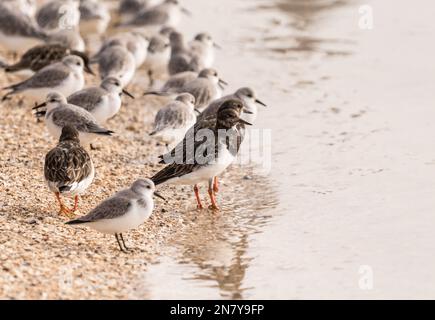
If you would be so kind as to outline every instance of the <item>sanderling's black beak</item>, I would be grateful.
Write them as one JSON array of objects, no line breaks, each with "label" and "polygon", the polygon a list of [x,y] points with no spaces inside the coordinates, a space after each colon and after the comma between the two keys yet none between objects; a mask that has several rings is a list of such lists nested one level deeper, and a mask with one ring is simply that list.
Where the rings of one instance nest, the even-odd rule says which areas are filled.
[{"label": "sanderling's black beak", "polygon": [[125,89],[122,89],[122,93],[128,96],[133,99],[135,99],[135,97]]},{"label": "sanderling's black beak", "polygon": [[201,115],[202,113],[199,109],[195,108],[194,107],[194,111],[198,113],[198,115]]},{"label": "sanderling's black beak", "polygon": [[238,122],[243,124],[252,126],[252,124],[240,118],[239,120],[240,121]]},{"label": "sanderling's black beak", "polygon": [[218,83],[222,85],[226,85],[225,86],[229,84],[225,81],[221,79],[219,79]]},{"label": "sanderling's black beak", "polygon": [[243,111],[243,113],[248,114],[253,114],[253,112],[244,108]]},{"label": "sanderling's black beak", "polygon": [[84,67],[84,71],[87,72],[87,73],[95,76],[95,74],[91,68],[90,68],[89,64],[85,64]]},{"label": "sanderling's black beak", "polygon": [[162,195],[155,191],[154,190],[154,195],[164,200],[165,202],[166,200]]},{"label": "sanderling's black beak", "polygon": [[216,43],[213,43],[213,47],[214,47],[220,50],[221,48],[222,50],[222,47]]},{"label": "sanderling's black beak", "polygon": [[46,106],[48,104],[45,102],[42,103],[33,107],[32,110],[38,109]]},{"label": "sanderling's black beak", "polygon": [[254,101],[259,104],[265,106],[263,107],[267,107],[267,105],[261,101],[257,99]]},{"label": "sanderling's black beak", "polygon": [[192,12],[187,9],[183,7],[181,7],[181,12],[182,12],[188,16],[192,16]]}]

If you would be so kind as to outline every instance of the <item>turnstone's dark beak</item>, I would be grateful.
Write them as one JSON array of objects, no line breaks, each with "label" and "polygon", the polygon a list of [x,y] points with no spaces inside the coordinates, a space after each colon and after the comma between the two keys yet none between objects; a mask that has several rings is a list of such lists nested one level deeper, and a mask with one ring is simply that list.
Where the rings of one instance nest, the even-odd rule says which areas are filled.
[{"label": "turnstone's dark beak", "polygon": [[267,105],[261,101],[257,99],[254,101],[259,104],[265,106],[263,107],[267,107]]},{"label": "turnstone's dark beak", "polygon": [[243,124],[252,126],[252,124],[240,118],[239,120],[240,121],[238,122]]},{"label": "turnstone's dark beak", "polygon": [[243,113],[248,114],[253,114],[253,112],[249,110],[245,109],[243,109]]},{"label": "turnstone's dark beak", "polygon": [[192,12],[187,9],[183,7],[181,7],[181,12],[182,12],[188,16],[192,16]]},{"label": "turnstone's dark beak", "polygon": [[201,115],[202,113],[199,109],[195,108],[194,107],[194,111],[198,113],[198,115]]},{"label": "turnstone's dark beak", "polygon": [[220,50],[221,48],[222,50],[222,47],[216,43],[213,43],[213,47],[214,47]]},{"label": "turnstone's dark beak", "polygon": [[122,89],[122,93],[128,96],[133,99],[134,99],[136,98],[125,89]]},{"label": "turnstone's dark beak", "polygon": [[38,109],[46,106],[48,104],[45,102],[42,103],[33,107],[32,110]]},{"label": "turnstone's dark beak", "polygon": [[166,200],[162,195],[155,191],[154,190],[154,195],[164,200],[165,202]]}]

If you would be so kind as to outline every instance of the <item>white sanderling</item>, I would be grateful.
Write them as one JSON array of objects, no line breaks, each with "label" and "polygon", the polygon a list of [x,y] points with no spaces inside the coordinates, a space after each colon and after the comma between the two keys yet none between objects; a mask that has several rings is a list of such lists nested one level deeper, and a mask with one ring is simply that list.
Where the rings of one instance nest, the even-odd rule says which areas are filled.
[{"label": "white sanderling", "polygon": [[188,129],[194,125],[196,121],[195,104],[195,99],[190,93],[184,93],[177,96],[175,100],[170,102],[157,112],[156,117],[155,116],[153,131],[149,134],[154,137],[155,137],[164,143],[168,148],[172,148],[181,141],[182,141]]},{"label": "white sanderling", "polygon": [[192,55],[186,46],[184,40],[183,36],[180,32],[173,31],[169,37],[170,41],[171,51],[170,59],[168,63],[168,71],[170,75],[172,75],[183,72],[188,71],[200,71],[200,56]]},{"label": "white sanderling", "polygon": [[48,93],[46,101],[45,102],[34,107],[33,109],[40,109],[46,107],[46,111],[37,111],[36,116],[45,115],[45,123],[49,133],[56,139],[59,139],[63,127],[68,124],[73,126],[78,130],[79,134],[80,142],[82,145],[86,145],[99,136],[109,136],[114,132],[101,127],[91,113],[80,107],[68,103],[66,97],[61,94],[56,92]]},{"label": "white sanderling", "polygon": [[146,95],[175,96],[174,94],[186,92],[191,94],[195,97],[196,103],[196,108],[201,112],[212,101],[222,97],[222,90],[223,86],[228,84],[224,80],[220,79],[216,70],[209,68],[207,69],[203,69],[194,79],[193,76],[197,74],[189,72],[178,74],[170,78],[160,91],[148,91],[143,94]]},{"label": "white sanderling", "polygon": [[214,49],[216,48],[220,49],[220,47],[213,39],[208,33],[198,33],[192,41],[189,42],[189,50],[191,55],[195,57],[199,60],[199,65],[200,69],[206,68],[210,68],[213,66],[215,55]]},{"label": "white sanderling", "polygon": [[10,90],[3,98],[4,100],[15,94],[21,93],[33,98],[36,102],[40,101],[44,101],[48,93],[55,91],[67,96],[83,88],[84,84],[84,77],[83,73],[84,67],[84,62],[81,57],[73,55],[68,55],[62,59],[62,61],[47,66],[36,72],[33,76],[26,80],[16,84],[3,88]]},{"label": "white sanderling", "polygon": [[13,10],[17,10],[21,13],[30,18],[33,18],[36,12],[37,8],[36,1],[34,0],[2,0],[3,4],[7,6],[11,9]]},{"label": "white sanderling", "polygon": [[121,98],[121,94],[124,93],[133,99],[134,97],[124,89],[122,89],[121,83],[117,78],[109,77],[102,81],[99,87],[89,87],[74,93],[67,98],[68,103],[81,107],[91,113],[99,124],[103,124],[118,113],[122,103]]},{"label": "white sanderling", "polygon": [[[78,131],[72,126],[66,125],[62,130],[58,145],[48,152],[45,158],[44,169],[44,174],[45,180],[49,188],[55,195],[60,207],[59,213],[69,215],[74,213],[78,208],[78,196],[84,192],[89,187],[93,180],[95,175],[94,165],[88,153],[80,144]],[[69,195],[74,196],[75,200],[73,209],[68,209],[62,202],[61,195]]]},{"label": "white sanderling", "polygon": [[143,28],[149,32],[157,33],[162,26],[167,26],[175,28],[179,23],[181,19],[181,13],[191,14],[190,12],[179,4],[178,0],[164,0],[163,3],[153,6],[148,9],[143,10],[138,13],[129,21],[120,24],[121,27],[139,27]]},{"label": "white sanderling", "polygon": [[204,109],[198,118],[200,119],[214,115],[216,115],[219,108],[225,101],[234,99],[238,99],[243,102],[244,106],[242,115],[243,119],[253,124],[255,122],[258,112],[257,103],[263,106],[267,106],[263,102],[258,99],[253,89],[246,87],[244,87],[239,89],[234,93],[213,101],[210,103],[206,109]]},{"label": "white sanderling", "polygon": [[85,50],[85,43],[79,32],[73,29],[63,29],[61,30],[55,30],[48,33],[47,43],[53,44],[57,43],[67,47],[73,50],[84,52]]},{"label": "white sanderling", "polygon": [[132,184],[130,188],[122,190],[102,202],[86,215],[75,220],[67,222],[68,225],[79,225],[87,226],[97,231],[102,233],[115,235],[120,250],[124,252],[128,251],[122,233],[126,232],[139,226],[147,219],[151,216],[154,208],[153,194],[164,199],[160,194],[155,191],[154,183],[149,179],[138,179]]},{"label": "white sanderling", "polygon": [[133,78],[135,74],[136,68],[136,61],[132,53],[125,48],[121,40],[117,39],[110,43],[111,45],[104,49],[98,56],[99,71],[101,79],[108,77],[113,77],[117,78],[121,81],[122,87],[127,86]]},{"label": "white sanderling", "polygon": [[[239,137],[238,130],[235,128],[238,124],[247,125],[251,124],[240,118],[240,114],[244,104],[238,100],[227,100],[220,108],[216,118],[197,122],[193,128],[189,129],[184,139],[168,154],[173,154],[176,158],[168,159],[166,155],[162,156],[165,164],[169,159],[170,163],[150,179],[157,185],[165,183],[171,184],[194,185],[194,190],[197,202],[197,208],[202,209],[203,207],[199,195],[199,190],[197,184],[203,182],[208,182],[209,188],[208,192],[211,200],[211,209],[218,210],[215,195],[217,188],[215,184],[214,178],[221,174],[234,160],[242,141]],[[194,135],[202,129],[209,129],[214,139],[196,139]],[[197,157],[199,153],[202,157]]]},{"label": "white sanderling", "polygon": [[40,7],[36,14],[36,21],[40,27],[46,30],[52,30],[75,29],[79,26],[80,19],[79,0],[53,0],[46,3]]},{"label": "white sanderling", "polygon": [[21,57],[19,61],[14,64],[4,66],[6,72],[18,72],[32,75],[32,74],[53,63],[61,61],[66,55],[73,55],[80,56],[84,62],[84,70],[92,75],[93,73],[89,66],[89,59],[86,54],[78,51],[69,49],[69,48],[59,44],[44,44],[32,48],[25,52]]},{"label": "white sanderling", "polygon": [[153,87],[153,82],[155,75],[161,73],[165,71],[170,58],[170,54],[171,50],[168,37],[158,34],[151,38],[149,43],[147,55],[145,63],[145,67],[148,71],[148,74],[151,82],[150,87]]},{"label": "white sanderling", "polygon": [[111,18],[109,10],[105,3],[97,0],[81,0],[79,8],[80,12],[80,24],[79,22],[80,33],[85,35],[94,34],[100,35],[105,32],[109,24]]},{"label": "white sanderling", "polygon": [[159,4],[160,0],[122,0],[119,2],[118,11],[118,15],[119,13],[121,23],[125,23],[130,21],[140,12],[150,8],[155,5]]},{"label": "white sanderling", "polygon": [[23,14],[12,10],[1,2],[0,5],[0,44],[6,48],[7,50],[20,52],[28,50],[36,45],[41,44],[47,39],[46,33],[37,26],[33,21]]},{"label": "white sanderling", "polygon": [[143,64],[147,57],[147,53],[149,44],[149,40],[145,35],[138,31],[132,31],[130,32],[122,32],[110,37],[104,41],[97,54],[93,57],[93,61],[94,60],[98,59],[103,52],[107,49],[112,46],[118,45],[122,45],[126,49],[133,55],[135,60],[136,68],[138,68]]}]

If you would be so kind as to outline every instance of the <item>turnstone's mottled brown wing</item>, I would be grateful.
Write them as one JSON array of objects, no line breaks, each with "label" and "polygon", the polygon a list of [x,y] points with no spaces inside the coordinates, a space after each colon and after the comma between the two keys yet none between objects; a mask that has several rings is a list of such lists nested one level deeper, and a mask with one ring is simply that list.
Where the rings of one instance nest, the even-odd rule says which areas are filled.
[{"label": "turnstone's mottled brown wing", "polygon": [[208,116],[210,117],[205,117],[199,121],[196,122],[194,126],[193,126],[186,132],[185,136],[182,141],[177,144],[171,151],[158,157],[163,160],[159,162],[162,163],[167,163],[164,161],[165,157],[167,159],[173,158],[177,155],[183,155],[183,162],[187,161],[186,160],[186,147],[188,142],[192,141],[198,131],[202,129],[214,129],[216,122],[216,116]]},{"label": "turnstone's mottled brown wing", "polygon": [[174,163],[167,166],[161,170],[151,178],[155,185],[158,185],[170,179],[183,176],[196,170],[199,166],[198,164],[180,164]]},{"label": "turnstone's mottled brown wing", "polygon": [[44,167],[44,173],[46,180],[57,184],[58,188],[67,187],[80,182],[87,178],[92,173],[92,162],[88,153],[77,143],[66,141],[60,143],[46,155]]},{"label": "turnstone's mottled brown wing", "polygon": [[102,97],[106,94],[105,90],[99,87],[95,87],[89,88],[74,93],[67,98],[68,102],[69,103],[74,105],[79,106],[90,112],[92,112],[97,105],[102,101]]}]

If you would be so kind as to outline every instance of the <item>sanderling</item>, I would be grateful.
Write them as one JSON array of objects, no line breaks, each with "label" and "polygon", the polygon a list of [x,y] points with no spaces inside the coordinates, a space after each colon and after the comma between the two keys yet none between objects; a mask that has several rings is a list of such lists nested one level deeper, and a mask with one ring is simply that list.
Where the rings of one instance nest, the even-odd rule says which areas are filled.
[{"label": "sanderling", "polygon": [[138,13],[147,9],[159,3],[159,0],[121,0],[118,7],[118,14],[120,15],[121,23],[125,23],[128,22],[134,18]]},{"label": "sanderling", "polygon": [[61,30],[57,30],[50,32],[47,39],[47,43],[54,44],[60,44],[69,48],[72,50],[83,52],[85,51],[85,43],[79,32],[75,30],[71,29],[63,29]]},{"label": "sanderling", "polygon": [[84,62],[84,68],[88,73],[93,74],[93,72],[89,66],[89,59],[86,54],[78,51],[69,49],[69,48],[59,44],[47,44],[34,47],[25,52],[17,63],[10,65],[5,65],[5,72],[24,72],[32,74],[53,63],[61,61],[65,56],[70,55],[74,55],[78,56],[82,58]]},{"label": "sanderling", "polygon": [[34,0],[2,0],[3,4],[7,6],[11,9],[13,10],[17,10],[21,13],[30,18],[33,18],[36,12],[37,8],[36,1]]},{"label": "sanderling", "polygon": [[138,179],[132,184],[130,188],[122,190],[102,202],[86,215],[75,220],[67,222],[68,225],[80,225],[87,226],[97,231],[102,233],[115,235],[118,244],[121,251],[126,252],[128,249],[125,244],[122,233],[126,232],[139,226],[147,219],[151,216],[154,206],[153,194],[165,200],[160,194],[156,192],[154,183],[149,179]]},{"label": "sanderling", "polygon": [[67,98],[68,103],[81,107],[91,113],[99,124],[104,124],[109,119],[117,114],[121,106],[121,94],[124,93],[132,98],[134,98],[131,94],[121,87],[121,83],[117,78],[109,77],[102,81],[99,87],[89,87],[74,93]]},{"label": "sanderling", "polygon": [[121,45],[126,49],[133,55],[135,60],[136,68],[138,68],[143,64],[147,57],[147,53],[149,44],[149,41],[145,35],[140,32],[136,31],[129,32],[125,32],[119,33],[111,37],[104,41],[98,52],[93,58],[93,60],[98,60],[101,55],[104,51],[112,46]]},{"label": "sanderling", "polygon": [[164,142],[168,149],[171,148],[180,142],[184,137],[188,129],[195,124],[196,120],[195,107],[195,99],[190,93],[184,93],[177,96],[175,100],[170,102],[164,107],[158,111],[155,118],[153,131],[149,134]]},{"label": "sanderling", "polygon": [[214,69],[204,69],[198,74],[189,72],[173,75],[165,84],[160,91],[148,91],[143,94],[148,95],[174,96],[177,93],[181,93],[185,92],[190,93],[195,97],[196,103],[196,108],[200,111],[207,106],[212,101],[218,99],[222,96],[222,87],[228,83],[219,78],[217,71]]},{"label": "sanderling", "polygon": [[22,82],[3,88],[11,90],[2,98],[4,100],[15,94],[23,93],[37,101],[45,100],[48,93],[55,91],[67,96],[83,88],[84,84],[84,77],[83,75],[84,63],[81,57],[73,55],[68,55],[61,60],[63,61],[52,64],[41,69],[28,79]]},{"label": "sanderling", "polygon": [[153,76],[158,73],[162,70],[165,69],[169,61],[171,49],[170,48],[169,39],[163,35],[157,34],[151,38],[148,48],[147,53],[145,64],[146,69],[148,70],[148,74],[150,78],[151,86],[152,86],[154,80]]},{"label": "sanderling", "polygon": [[198,33],[195,37],[189,44],[189,51],[192,56],[198,57],[200,69],[207,68],[211,68],[213,65],[215,56],[214,52],[214,48],[220,49],[219,45],[215,43],[211,36],[207,33]]},{"label": "sanderling", "polygon": [[176,0],[166,0],[160,4],[141,11],[136,15],[129,21],[120,24],[120,26],[135,26],[144,28],[149,31],[156,32],[163,26],[175,27],[179,24],[181,17],[181,13],[183,12],[187,14],[191,14],[188,10],[180,6],[179,2]]},{"label": "sanderling", "polygon": [[244,87],[239,89],[234,93],[223,97],[219,99],[212,101],[210,105],[202,111],[198,118],[200,119],[214,115],[215,116],[219,108],[225,101],[234,99],[238,99],[242,101],[244,105],[243,114],[243,119],[251,123],[255,122],[258,112],[257,104],[265,106],[267,105],[258,99],[257,98],[255,92],[250,88]]},{"label": "sanderling", "polygon": [[200,111],[204,108],[212,101],[221,97],[222,93],[221,85],[227,85],[226,82],[219,78],[217,71],[213,69],[204,69],[199,73],[197,78],[187,83],[181,88],[180,92],[186,92],[190,93],[195,97],[196,101],[196,106]]},{"label": "sanderling", "polygon": [[14,11],[0,2],[0,44],[9,50],[22,52],[44,42],[47,38],[46,33],[33,23],[31,19],[19,12]]},{"label": "sanderling", "polygon": [[[198,183],[208,181],[209,187],[208,192],[212,203],[211,207],[214,211],[219,209],[217,205],[215,196],[216,188],[214,178],[223,172],[234,160],[241,142],[237,129],[235,128],[238,124],[249,125],[251,124],[240,118],[240,114],[244,104],[239,100],[228,100],[218,110],[217,118],[204,120],[195,124],[193,128],[189,129],[185,137],[170,154],[176,155],[169,164],[150,179],[157,185],[164,183],[188,185],[194,185],[194,190],[197,202],[198,208],[203,208],[199,195]],[[194,136],[203,129],[208,129],[213,136],[205,139],[198,139]],[[163,155],[163,160],[165,164],[167,161],[167,155]]]},{"label": "sanderling", "polygon": [[36,14],[36,21],[40,27],[47,30],[62,29],[75,29],[79,24],[80,19],[79,0],[52,0],[40,7]]},{"label": "sanderling", "polygon": [[48,93],[46,101],[45,102],[34,107],[33,109],[40,109],[46,106],[46,110],[36,112],[37,116],[45,115],[45,120],[46,126],[49,132],[55,139],[59,139],[63,127],[68,124],[73,126],[78,130],[81,144],[84,145],[88,144],[98,136],[104,135],[105,136],[109,136],[114,132],[101,127],[91,113],[80,107],[68,103],[66,97],[61,94],[56,92]]},{"label": "sanderling", "polygon": [[106,4],[97,0],[81,0],[79,8],[80,12],[80,19],[79,28],[81,34],[95,34],[99,35],[104,33],[107,28],[111,18],[109,10]]},{"label": "sanderling", "polygon": [[188,71],[199,71],[200,67],[200,56],[192,56],[191,52],[186,48],[183,38],[183,36],[181,33],[174,31],[169,36],[170,41],[171,51],[170,59],[168,63],[168,71],[170,75],[172,75],[183,72]]},{"label": "sanderling", "polygon": [[[84,192],[90,185],[94,178],[95,173],[93,163],[88,153],[80,144],[78,131],[72,126],[66,125],[62,129],[58,145],[48,152],[45,158],[44,171],[45,180],[49,188],[55,195],[60,207],[60,214],[64,214],[68,215],[75,212],[78,208],[78,195]],[[62,202],[60,195],[71,195],[75,198],[73,210],[68,209]]]},{"label": "sanderling", "polygon": [[109,47],[105,48],[102,52],[98,54],[99,71],[101,79],[108,77],[113,77],[118,78],[121,82],[123,88],[133,79],[136,69],[136,61],[132,53],[125,48],[120,40],[116,39],[112,43]]}]

